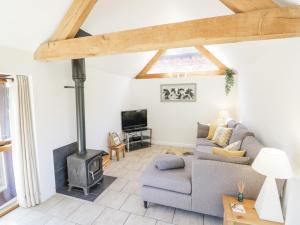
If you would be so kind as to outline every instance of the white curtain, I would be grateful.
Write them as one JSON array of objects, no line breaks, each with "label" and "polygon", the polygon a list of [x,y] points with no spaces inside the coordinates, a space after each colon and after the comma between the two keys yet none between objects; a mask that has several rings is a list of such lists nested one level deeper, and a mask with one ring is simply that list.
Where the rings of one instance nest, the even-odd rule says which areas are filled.
[{"label": "white curtain", "polygon": [[39,187],[37,166],[36,155],[36,148],[34,135],[33,124],[32,108],[30,94],[30,87],[28,77],[20,75],[16,76],[17,80],[18,101],[17,106],[18,106],[19,134],[18,134],[20,141],[20,163],[23,164],[19,167],[21,170],[22,178],[22,182],[23,196],[20,197],[24,200],[19,204],[23,207],[32,207],[40,203],[40,194]]}]

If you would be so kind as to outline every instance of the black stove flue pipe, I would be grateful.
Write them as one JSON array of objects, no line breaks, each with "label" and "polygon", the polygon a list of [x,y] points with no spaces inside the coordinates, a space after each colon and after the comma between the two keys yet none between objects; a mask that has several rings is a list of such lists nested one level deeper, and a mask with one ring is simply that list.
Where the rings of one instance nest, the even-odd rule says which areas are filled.
[{"label": "black stove flue pipe", "polygon": [[78,151],[78,155],[85,155],[87,151],[86,148],[86,143],[85,122],[85,113],[84,92],[84,83],[86,79],[85,64],[85,59],[76,59],[72,60],[72,77],[75,83],[76,106],[76,113],[77,131]]}]

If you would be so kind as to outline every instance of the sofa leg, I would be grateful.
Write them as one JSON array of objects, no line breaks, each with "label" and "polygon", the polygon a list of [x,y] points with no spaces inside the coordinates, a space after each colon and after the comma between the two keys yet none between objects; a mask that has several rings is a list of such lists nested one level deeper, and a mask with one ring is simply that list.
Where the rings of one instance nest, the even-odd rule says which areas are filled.
[{"label": "sofa leg", "polygon": [[144,208],[147,209],[148,207],[148,202],[146,201],[144,201]]}]

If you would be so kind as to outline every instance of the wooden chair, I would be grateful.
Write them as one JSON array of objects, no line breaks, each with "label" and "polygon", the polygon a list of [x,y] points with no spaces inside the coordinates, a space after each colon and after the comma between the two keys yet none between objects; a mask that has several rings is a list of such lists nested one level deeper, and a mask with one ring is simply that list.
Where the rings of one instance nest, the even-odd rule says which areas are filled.
[{"label": "wooden chair", "polygon": [[116,153],[116,158],[118,162],[120,158],[120,152],[122,152],[123,156],[124,159],[125,157],[125,146],[126,146],[121,140],[117,134],[118,133],[112,132],[111,133],[110,131],[108,140],[109,144],[109,151],[111,161],[112,159],[112,152],[115,151]]}]

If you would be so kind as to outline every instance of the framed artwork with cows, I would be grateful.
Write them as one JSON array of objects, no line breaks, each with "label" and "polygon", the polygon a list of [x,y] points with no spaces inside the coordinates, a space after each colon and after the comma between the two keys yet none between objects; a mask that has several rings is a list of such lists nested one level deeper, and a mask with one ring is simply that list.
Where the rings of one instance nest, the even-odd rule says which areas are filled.
[{"label": "framed artwork with cows", "polygon": [[161,102],[196,102],[197,96],[197,87],[196,83],[185,83],[183,84],[163,84],[162,83],[160,92],[161,91],[160,96],[161,94]]}]

